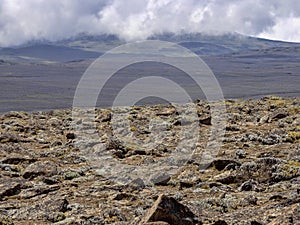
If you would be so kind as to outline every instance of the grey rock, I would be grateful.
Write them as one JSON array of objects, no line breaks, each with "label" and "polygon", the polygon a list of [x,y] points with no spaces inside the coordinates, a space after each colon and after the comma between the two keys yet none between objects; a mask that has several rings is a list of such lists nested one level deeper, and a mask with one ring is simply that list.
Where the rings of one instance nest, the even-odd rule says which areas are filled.
[{"label": "grey rock", "polygon": [[157,175],[151,176],[153,177],[149,180],[155,185],[167,185],[171,178],[172,177],[168,174],[159,174],[161,175]]},{"label": "grey rock", "polygon": [[137,178],[135,179],[128,184],[129,187],[134,190],[140,190],[145,188],[145,184],[143,180],[141,178]]}]

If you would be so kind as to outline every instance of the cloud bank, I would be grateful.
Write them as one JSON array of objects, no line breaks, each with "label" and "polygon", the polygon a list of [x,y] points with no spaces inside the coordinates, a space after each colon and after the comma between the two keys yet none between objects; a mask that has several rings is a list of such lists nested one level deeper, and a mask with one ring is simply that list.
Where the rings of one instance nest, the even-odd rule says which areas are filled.
[{"label": "cloud bank", "polygon": [[225,32],[238,32],[243,34],[281,40],[300,42],[300,7],[299,0],[273,0],[267,1],[261,0],[164,0],[52,0],[0,0],[0,47],[22,44],[32,40],[58,40],[68,38],[80,33],[101,34],[107,33],[114,34],[128,41],[144,39],[156,33],[171,32],[177,33],[188,32],[206,32],[218,34]]}]

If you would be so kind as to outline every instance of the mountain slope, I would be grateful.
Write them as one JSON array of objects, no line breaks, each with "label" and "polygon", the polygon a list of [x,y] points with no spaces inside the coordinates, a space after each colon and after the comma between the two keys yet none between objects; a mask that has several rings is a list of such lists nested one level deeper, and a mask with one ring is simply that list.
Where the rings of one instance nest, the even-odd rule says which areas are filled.
[{"label": "mountain slope", "polygon": [[[62,62],[82,60],[93,59],[98,57],[102,54],[109,50],[125,43],[116,36],[112,35],[97,35],[99,36],[85,35],[81,34],[79,36],[56,42],[38,42],[40,43],[31,42],[26,45],[12,48],[0,48],[0,60],[23,62],[39,62],[43,61]],[[208,35],[196,33],[194,34],[184,34],[178,35],[170,33],[165,33],[150,37],[149,40],[158,40],[172,42],[176,43],[184,47],[189,49],[199,55],[221,55],[234,54],[248,52],[252,53],[265,55],[265,51],[259,52],[252,52],[255,50],[270,49],[270,52],[286,51],[293,52],[295,48],[300,48],[300,44],[269,40],[245,36],[234,33],[219,35]]]},{"label": "mountain slope", "polygon": [[80,49],[73,48],[66,46],[60,46],[53,44],[34,44],[34,45],[22,47],[12,48],[6,48],[0,49],[0,58],[1,58],[13,61],[32,62],[50,61],[55,62],[64,62],[80,60],[84,60],[92,58],[96,58],[102,53],[87,51]]}]

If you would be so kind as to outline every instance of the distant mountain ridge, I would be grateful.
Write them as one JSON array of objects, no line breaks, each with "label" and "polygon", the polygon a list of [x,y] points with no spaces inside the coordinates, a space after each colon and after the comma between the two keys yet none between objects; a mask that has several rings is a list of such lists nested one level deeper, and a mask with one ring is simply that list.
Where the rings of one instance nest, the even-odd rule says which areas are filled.
[{"label": "distant mountain ridge", "polygon": [[229,54],[237,52],[242,52],[254,50],[259,49],[265,49],[279,47],[283,47],[300,46],[300,43],[296,43],[277,41],[259,38],[254,37],[246,36],[236,33],[229,33],[221,35],[207,35],[199,33],[178,35],[169,33],[171,34],[158,35],[148,38],[154,40],[162,40],[177,43],[191,50],[199,55],[216,55]]},{"label": "distant mountain ridge", "polygon": [[62,46],[50,44],[36,44],[34,45],[17,48],[4,48],[0,50],[0,54],[3,56],[14,59],[18,61],[35,62],[43,61],[60,62],[64,62],[84,59],[91,58],[97,58],[100,54],[96,52],[86,51],[80,49],[72,48],[66,46]]},{"label": "distant mountain ridge", "polygon": [[[98,57],[105,52],[126,42],[120,39],[115,35],[106,34],[100,35],[93,35],[81,34],[77,36],[64,40],[53,42],[43,40],[30,42],[25,45],[8,48],[0,48],[0,59],[5,61],[22,62],[65,62],[72,61],[93,59]],[[147,40],[159,40],[177,43],[178,44],[189,49],[199,55],[209,56],[212,55],[225,55],[264,49],[272,49],[289,48],[292,50],[296,47],[300,47],[300,43],[294,43],[270,40],[246,36],[235,33],[229,33],[221,35],[210,35],[198,33],[182,34],[165,33],[151,36]]]}]

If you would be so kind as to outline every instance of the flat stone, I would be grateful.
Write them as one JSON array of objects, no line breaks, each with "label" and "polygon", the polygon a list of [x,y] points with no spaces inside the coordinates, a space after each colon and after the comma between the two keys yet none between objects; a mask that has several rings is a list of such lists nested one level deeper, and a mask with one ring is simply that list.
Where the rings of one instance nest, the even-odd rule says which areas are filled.
[{"label": "flat stone", "polygon": [[168,197],[162,194],[158,198],[154,204],[147,213],[140,223],[140,225],[151,222],[156,222],[161,221],[166,222],[170,224],[183,225],[192,225],[196,224],[194,219],[195,217],[194,213],[190,211],[190,209],[177,201],[173,198],[172,197]]},{"label": "flat stone", "polygon": [[171,178],[170,175],[166,174],[162,174],[160,175],[156,175],[155,177],[155,175],[149,180],[155,185],[167,185]]},{"label": "flat stone", "polygon": [[32,198],[39,195],[46,194],[59,190],[61,188],[57,185],[50,185],[52,186],[46,185],[40,185],[38,186],[21,191],[23,192],[19,195],[23,198],[26,199]]},{"label": "flat stone", "polygon": [[234,174],[229,171],[225,171],[225,172],[214,177],[214,179],[218,182],[222,183],[223,184],[229,184],[236,183],[237,179],[235,174]]},{"label": "flat stone", "polygon": [[275,112],[270,116],[271,118],[271,119],[276,121],[277,120],[282,119],[288,116],[288,112],[287,112],[284,110],[280,110]]},{"label": "flat stone", "polygon": [[145,184],[143,180],[141,178],[137,178],[135,179],[128,184],[128,188],[129,187],[134,190],[141,190],[145,188]]},{"label": "flat stone", "polygon": [[2,160],[2,163],[7,164],[13,164],[15,165],[26,162],[27,163],[31,163],[36,162],[36,159],[27,157],[19,156],[10,156]]}]

